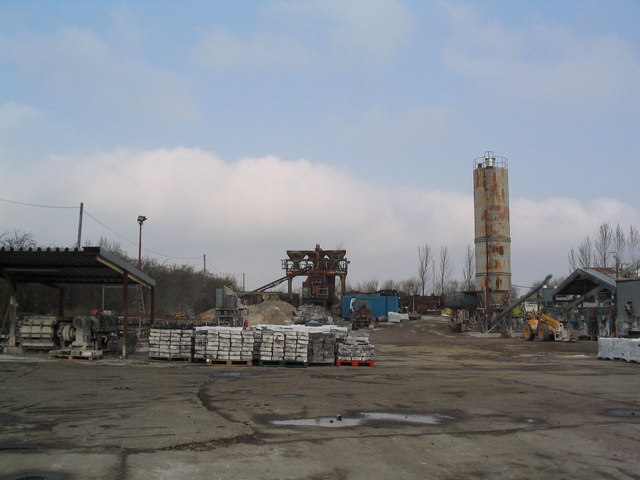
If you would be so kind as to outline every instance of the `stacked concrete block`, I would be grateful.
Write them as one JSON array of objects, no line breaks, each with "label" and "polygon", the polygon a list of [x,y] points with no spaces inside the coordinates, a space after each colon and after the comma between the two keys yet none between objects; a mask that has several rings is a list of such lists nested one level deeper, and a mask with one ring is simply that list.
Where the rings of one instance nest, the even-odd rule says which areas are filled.
[{"label": "stacked concrete block", "polygon": [[351,332],[347,335],[338,339],[336,354],[336,360],[361,361],[373,361],[375,357],[375,346],[369,343],[369,334],[366,332]]},{"label": "stacked concrete block", "polygon": [[206,354],[207,342],[208,338],[206,330],[196,330],[194,334],[194,352],[193,357],[195,360],[199,360],[204,361],[206,358]]},{"label": "stacked concrete block", "polygon": [[308,362],[309,336],[309,332],[305,331],[297,331],[296,330],[285,332],[284,356],[284,360],[290,362]]},{"label": "stacked concrete block", "polygon": [[284,361],[285,357],[285,332],[266,329],[261,329],[259,332],[259,346],[258,353],[259,351],[258,359],[261,361]]},{"label": "stacked concrete block", "polygon": [[636,362],[640,362],[640,339],[616,338],[608,338],[602,337],[598,339],[598,358],[603,359],[615,359]]},{"label": "stacked concrete block", "polygon": [[309,335],[309,342],[308,359],[309,363],[320,364],[333,364],[336,359],[336,334],[327,332],[311,332]]},{"label": "stacked concrete block", "polygon": [[235,327],[210,327],[202,329],[197,329],[195,337],[194,354],[194,358],[216,361],[215,360],[249,361],[253,359],[254,339],[254,332]]},{"label": "stacked concrete block", "polygon": [[178,359],[192,359],[192,340],[193,330],[189,328],[185,329],[180,328],[162,329],[152,328],[150,332],[149,341],[149,356],[153,358]]}]

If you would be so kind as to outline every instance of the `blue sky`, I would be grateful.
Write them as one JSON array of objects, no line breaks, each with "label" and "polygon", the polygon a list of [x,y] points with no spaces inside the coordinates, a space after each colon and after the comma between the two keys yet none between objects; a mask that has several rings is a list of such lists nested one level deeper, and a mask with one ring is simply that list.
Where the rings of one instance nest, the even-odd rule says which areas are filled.
[{"label": "blue sky", "polygon": [[[514,284],[528,284],[548,274],[567,274],[566,253],[605,221],[638,226],[637,175],[640,99],[640,1],[368,1],[250,1],[124,2],[4,1],[0,3],[0,171],[5,182],[2,198],[28,203],[69,206],[82,202],[96,218],[127,239],[136,239],[138,213],[148,215],[144,242],[149,249],[180,258],[205,255],[217,270],[247,276],[252,287],[280,276],[279,260],[287,249],[345,246],[351,259],[352,282],[370,278],[401,280],[416,275],[418,245],[450,246],[459,278],[465,246],[473,243],[472,161],[489,149],[509,159]],[[42,245],[71,245],[75,238],[77,211],[41,209],[0,202],[0,228],[30,231]],[[135,247],[89,218],[85,223],[85,240],[110,237],[135,253]]]}]

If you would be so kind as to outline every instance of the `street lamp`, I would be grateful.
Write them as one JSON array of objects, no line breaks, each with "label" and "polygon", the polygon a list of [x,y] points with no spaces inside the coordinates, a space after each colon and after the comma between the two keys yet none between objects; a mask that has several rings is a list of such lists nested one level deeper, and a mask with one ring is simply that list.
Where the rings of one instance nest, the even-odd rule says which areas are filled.
[{"label": "street lamp", "polygon": [[[138,283],[137,290],[136,302],[138,306],[139,319],[138,330],[138,339],[141,335],[142,323],[142,319],[144,308],[143,303],[142,290],[142,286]],[[147,216],[140,215],[137,219],[139,226],[139,241],[138,262],[137,266],[138,270],[141,270],[141,247],[142,229],[143,223],[147,220]]]},{"label": "street lamp", "polygon": [[141,245],[142,229],[143,223],[147,220],[146,216],[141,215],[137,217],[137,221],[139,224],[139,244],[138,261],[137,268],[140,269],[141,267]]}]

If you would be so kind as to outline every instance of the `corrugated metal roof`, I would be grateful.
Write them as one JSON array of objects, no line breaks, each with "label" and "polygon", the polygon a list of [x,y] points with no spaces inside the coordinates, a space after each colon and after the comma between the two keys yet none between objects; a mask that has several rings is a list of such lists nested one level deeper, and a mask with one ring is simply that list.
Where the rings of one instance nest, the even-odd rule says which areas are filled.
[{"label": "corrugated metal roof", "polygon": [[39,283],[48,285],[71,284],[123,284],[125,273],[129,281],[140,284],[148,288],[155,287],[155,280],[128,263],[99,247],[85,247],[79,250],[75,249],[43,248],[31,249],[0,249],[0,273],[8,280],[15,283]]},{"label": "corrugated metal roof", "polygon": [[590,268],[578,268],[555,289],[554,296],[561,295],[584,295],[598,285],[612,293],[616,292],[616,281],[615,277],[598,270]]}]

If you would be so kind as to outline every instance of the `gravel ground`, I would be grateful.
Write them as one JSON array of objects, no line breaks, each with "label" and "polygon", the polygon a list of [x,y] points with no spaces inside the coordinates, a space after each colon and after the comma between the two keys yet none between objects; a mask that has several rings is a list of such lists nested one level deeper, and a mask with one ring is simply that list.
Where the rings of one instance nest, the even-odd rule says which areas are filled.
[{"label": "gravel ground", "polygon": [[562,343],[474,337],[448,332],[445,319],[425,317],[408,323],[380,326],[371,336],[378,349],[376,367],[225,367],[175,362],[147,362],[144,358],[96,360],[48,360],[41,356],[0,356],[0,480],[118,479],[418,479],[570,479],[581,478],[640,479],[640,364],[596,360],[597,342]]}]

